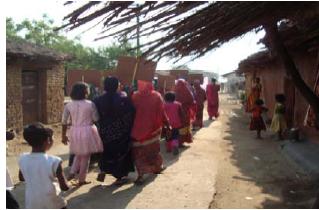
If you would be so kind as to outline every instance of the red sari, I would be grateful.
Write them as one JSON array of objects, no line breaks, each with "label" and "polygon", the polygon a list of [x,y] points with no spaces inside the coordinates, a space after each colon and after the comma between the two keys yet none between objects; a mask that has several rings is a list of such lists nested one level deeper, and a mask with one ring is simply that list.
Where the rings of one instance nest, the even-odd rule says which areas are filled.
[{"label": "red sari", "polygon": [[160,143],[161,129],[164,121],[166,117],[164,110],[164,104],[161,96],[158,92],[154,91],[151,82],[138,81],[138,91],[133,94],[132,99],[134,105],[136,109],[136,114],[132,131],[131,135],[133,139],[133,147],[132,152],[134,161],[139,175],[142,175],[148,173],[158,173],[161,169],[163,161],[160,152]]},{"label": "red sari", "polygon": [[213,117],[217,118],[219,115],[218,111],[219,105],[219,98],[218,93],[220,89],[220,85],[212,84],[208,84],[206,88],[207,102],[207,110],[210,118]]},{"label": "red sari", "polygon": [[247,110],[247,112],[251,112],[255,105],[256,100],[260,98],[261,96],[262,87],[260,83],[257,84],[256,84],[251,88],[251,92],[248,97],[247,106],[246,112]]},{"label": "red sari", "polygon": [[198,127],[202,128],[203,124],[203,115],[204,103],[206,100],[206,93],[204,89],[202,87],[201,89],[200,83],[195,83],[194,85],[195,89],[195,93],[196,107],[196,118],[193,124],[194,127]]},{"label": "red sari", "polygon": [[184,113],[184,116],[182,120],[182,128],[179,130],[180,134],[180,144],[181,146],[184,142],[191,143],[192,143],[191,124],[192,116],[194,116],[194,98],[192,94],[190,89],[188,88],[187,83],[183,80],[178,80],[178,81],[175,87],[176,101],[180,102],[182,104],[182,108]]}]

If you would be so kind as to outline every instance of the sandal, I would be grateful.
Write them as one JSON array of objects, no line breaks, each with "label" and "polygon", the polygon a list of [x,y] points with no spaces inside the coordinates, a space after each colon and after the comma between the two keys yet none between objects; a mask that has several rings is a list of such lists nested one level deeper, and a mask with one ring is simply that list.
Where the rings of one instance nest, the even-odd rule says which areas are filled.
[{"label": "sandal", "polygon": [[71,173],[70,173],[67,178],[67,181],[70,181],[74,179],[75,178],[75,174]]},{"label": "sandal", "polygon": [[134,183],[134,184],[139,186],[143,184],[144,182],[144,180],[142,176],[140,177],[138,177]]},{"label": "sandal", "polygon": [[78,182],[78,186],[80,186],[92,183],[91,181],[85,181],[81,182]]},{"label": "sandal", "polygon": [[99,173],[96,180],[100,182],[104,182],[106,174],[104,173]]},{"label": "sandal", "polygon": [[117,179],[112,185],[120,186],[125,184],[128,183],[128,180],[124,178],[120,178],[122,179]]},{"label": "sandal", "polygon": [[166,166],[162,166],[160,170],[157,172],[154,173],[157,174],[162,174],[163,171],[167,169],[167,167]]}]

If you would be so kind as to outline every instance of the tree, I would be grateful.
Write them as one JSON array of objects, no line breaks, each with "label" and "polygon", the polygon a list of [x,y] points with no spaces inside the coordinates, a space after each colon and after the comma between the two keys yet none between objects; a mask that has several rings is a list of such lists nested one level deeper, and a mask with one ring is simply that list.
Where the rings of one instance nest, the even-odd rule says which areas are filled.
[{"label": "tree", "polygon": [[9,39],[23,39],[29,42],[47,47],[56,50],[57,52],[69,54],[74,56],[74,59],[65,63],[65,69],[90,69],[105,70],[115,68],[116,64],[117,58],[122,55],[134,56],[134,52],[131,45],[126,38],[121,43],[113,43],[109,46],[101,46],[96,50],[90,47],[86,47],[81,44],[80,37],[76,37],[73,41],[60,34],[60,32],[56,31],[54,25],[54,21],[44,14],[42,20],[30,20],[26,19],[19,23],[15,24],[12,18],[6,18],[6,37]]}]

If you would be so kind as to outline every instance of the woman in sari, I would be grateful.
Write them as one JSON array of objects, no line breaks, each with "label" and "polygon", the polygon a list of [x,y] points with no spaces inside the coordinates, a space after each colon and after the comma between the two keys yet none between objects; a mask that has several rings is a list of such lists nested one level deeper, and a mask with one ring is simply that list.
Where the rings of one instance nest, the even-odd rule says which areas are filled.
[{"label": "woman in sari", "polygon": [[143,175],[149,173],[160,174],[164,169],[163,165],[163,160],[160,153],[160,140],[163,123],[169,127],[168,120],[166,115],[164,111],[164,103],[162,98],[160,94],[154,90],[151,82],[142,81],[138,81],[138,91],[135,92],[132,97],[132,100],[136,110],[136,115],[131,135],[133,140],[133,149],[132,151],[133,157],[138,174],[138,177],[135,183],[138,184],[143,184]]},{"label": "woman in sari", "polygon": [[262,85],[260,83],[260,78],[258,77],[256,77],[254,81],[255,81],[255,83],[251,89],[251,92],[248,97],[247,106],[247,110],[245,111],[250,112],[252,112],[250,111],[254,108],[255,104],[255,101],[261,97]]},{"label": "woman in sari", "polygon": [[196,104],[196,118],[194,122],[193,123],[193,128],[196,129],[202,128],[203,124],[203,115],[204,103],[206,100],[206,93],[204,89],[200,87],[200,82],[199,80],[195,80],[194,83],[195,96]]},{"label": "woman in sari", "polygon": [[100,118],[98,122],[99,133],[103,142],[104,150],[102,157],[99,162],[100,172],[98,176],[98,181],[104,182],[105,174],[111,174],[117,179],[114,184],[118,185],[123,184],[128,180],[126,178],[128,173],[134,171],[134,167],[131,155],[131,145],[132,143],[130,134],[132,129],[135,113],[135,108],[129,99],[125,95],[118,92],[119,82],[117,78],[113,77],[107,77],[104,82],[104,88],[106,93],[96,99],[94,102],[97,108]]},{"label": "woman in sari", "polygon": [[194,106],[195,102],[192,93],[185,80],[179,79],[176,84],[175,88],[176,100],[182,104],[182,108],[185,115],[183,119],[182,120],[182,128],[179,130],[180,134],[180,147],[183,147],[185,142],[188,143],[192,143],[191,124],[192,118],[194,111]]},{"label": "woman in sari", "polygon": [[218,93],[220,89],[220,85],[216,84],[216,80],[217,79],[213,78],[211,79],[211,83],[207,85],[206,89],[207,99],[207,109],[209,117],[209,120],[212,120],[212,116],[213,117],[217,118],[219,115],[218,108],[219,110],[219,98]]}]

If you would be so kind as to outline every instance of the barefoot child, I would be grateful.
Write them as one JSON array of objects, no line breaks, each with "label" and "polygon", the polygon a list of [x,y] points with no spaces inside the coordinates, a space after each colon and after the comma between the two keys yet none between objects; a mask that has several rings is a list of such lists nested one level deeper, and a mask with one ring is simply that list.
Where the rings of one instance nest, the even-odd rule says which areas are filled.
[{"label": "barefoot child", "polygon": [[[26,153],[21,155],[19,161],[19,179],[26,182],[25,203],[25,208],[30,209],[42,209],[65,208],[66,204],[65,200],[59,196],[60,190],[66,191],[69,189],[64,177],[62,167],[62,159],[56,156],[45,154],[51,147],[53,143],[52,137],[53,133],[52,130],[45,128],[40,124],[33,124],[26,127],[23,133],[23,137],[32,148],[31,153]],[[59,186],[57,183],[58,180]]]},{"label": "barefoot child", "polygon": [[173,92],[167,92],[164,97],[165,101],[164,108],[168,118],[170,124],[172,128],[171,132],[168,133],[171,134],[166,137],[166,144],[167,152],[169,152],[173,151],[173,154],[176,155],[178,154],[179,138],[179,130],[182,126],[182,119],[183,115],[181,103],[175,101],[175,93]]},{"label": "barefoot child", "polygon": [[[62,120],[62,141],[66,146],[69,142],[70,153],[75,155],[74,159],[68,179],[69,180],[73,179],[78,172],[79,176],[79,180],[78,185],[81,185],[91,183],[86,181],[86,177],[89,165],[90,157],[91,154],[98,153],[103,151],[103,145],[100,137],[98,133],[97,128],[93,123],[98,120],[98,114],[95,106],[93,102],[86,100],[88,93],[88,87],[86,83],[80,82],[73,85],[70,96],[71,96],[72,101],[67,104],[64,109]],[[66,133],[67,127],[67,123],[69,118],[71,118],[71,122],[72,124],[69,131],[69,136],[67,137]]]},{"label": "barefoot child", "polygon": [[285,96],[282,94],[276,94],[275,97],[276,102],[277,102],[275,106],[274,114],[272,119],[271,128],[272,131],[277,133],[278,135],[278,140],[282,140],[284,139],[283,134],[283,132],[287,127],[285,116],[285,106],[284,104],[285,100]]},{"label": "barefoot child", "polygon": [[261,139],[261,130],[266,130],[266,127],[264,121],[262,117],[262,113],[265,112],[269,111],[268,110],[267,108],[262,105],[264,104],[263,100],[259,99],[258,98],[255,102],[255,104],[254,108],[251,109],[252,113],[252,115],[250,125],[250,130],[256,130],[257,132],[257,139]]}]

